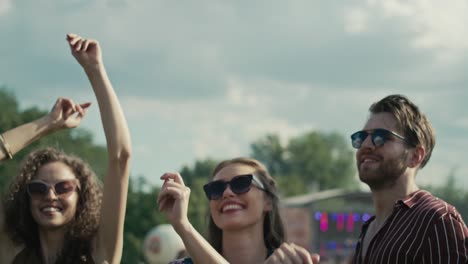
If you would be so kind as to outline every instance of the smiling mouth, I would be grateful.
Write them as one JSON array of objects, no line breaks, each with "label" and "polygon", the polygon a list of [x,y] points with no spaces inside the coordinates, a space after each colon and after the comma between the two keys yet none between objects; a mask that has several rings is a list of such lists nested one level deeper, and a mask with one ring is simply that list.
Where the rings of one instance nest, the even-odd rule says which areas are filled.
[{"label": "smiling mouth", "polygon": [[374,159],[364,158],[366,159],[362,159],[361,163],[365,163],[376,162],[378,161],[375,159]]},{"label": "smiling mouth", "polygon": [[224,206],[222,209],[222,211],[223,213],[229,211],[236,210],[240,210],[244,208],[240,205],[236,204],[231,204]]},{"label": "smiling mouth", "polygon": [[47,213],[56,212],[61,212],[63,209],[56,207],[45,207],[41,209],[41,212]]}]

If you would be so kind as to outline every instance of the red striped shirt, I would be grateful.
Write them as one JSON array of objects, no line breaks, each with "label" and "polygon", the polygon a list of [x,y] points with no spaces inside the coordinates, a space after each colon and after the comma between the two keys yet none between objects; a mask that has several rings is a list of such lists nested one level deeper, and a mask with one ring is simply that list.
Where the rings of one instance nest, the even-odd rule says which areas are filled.
[{"label": "red striped shirt", "polygon": [[441,264],[462,263],[468,263],[468,230],[459,213],[453,206],[425,191],[421,190],[408,195],[405,199],[398,201],[395,205],[392,213],[381,228],[370,242],[365,257],[362,255],[361,246],[369,224],[375,217],[366,222],[363,226],[353,259],[353,263],[393,263],[437,263]]}]

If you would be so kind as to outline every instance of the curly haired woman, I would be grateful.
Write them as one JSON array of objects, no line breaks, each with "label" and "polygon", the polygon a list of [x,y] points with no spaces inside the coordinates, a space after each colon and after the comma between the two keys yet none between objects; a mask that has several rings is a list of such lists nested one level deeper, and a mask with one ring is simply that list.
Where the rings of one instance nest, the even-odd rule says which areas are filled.
[{"label": "curly haired woman", "polygon": [[[51,148],[34,151],[26,157],[4,200],[5,230],[10,240],[20,247],[19,251],[9,253],[17,255],[1,261],[16,263],[120,263],[123,245],[123,231],[128,185],[131,147],[130,136],[125,118],[118,99],[110,82],[103,64],[100,46],[97,41],[82,38],[74,34],[68,34],[67,39],[73,55],[83,68],[92,86],[98,102],[107,143],[108,162],[102,189],[95,174],[84,161],[79,158]],[[16,153],[34,141],[55,131],[78,126],[91,103],[77,104],[68,99],[59,98],[50,113],[44,117],[5,132],[0,138],[0,160],[11,158]],[[4,234],[0,240],[7,240]]]}]

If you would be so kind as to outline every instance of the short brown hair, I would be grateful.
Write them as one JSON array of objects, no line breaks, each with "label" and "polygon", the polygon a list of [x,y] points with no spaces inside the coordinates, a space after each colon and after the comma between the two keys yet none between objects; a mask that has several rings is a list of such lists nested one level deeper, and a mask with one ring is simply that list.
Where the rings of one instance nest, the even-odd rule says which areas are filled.
[{"label": "short brown hair", "polygon": [[373,114],[385,112],[393,115],[397,121],[397,128],[401,134],[405,137],[408,142],[415,146],[423,146],[426,152],[424,159],[421,163],[420,168],[423,168],[429,160],[436,141],[435,132],[432,126],[425,115],[419,110],[419,108],[404,95],[394,94],[396,95],[390,95],[371,105],[369,111]]}]

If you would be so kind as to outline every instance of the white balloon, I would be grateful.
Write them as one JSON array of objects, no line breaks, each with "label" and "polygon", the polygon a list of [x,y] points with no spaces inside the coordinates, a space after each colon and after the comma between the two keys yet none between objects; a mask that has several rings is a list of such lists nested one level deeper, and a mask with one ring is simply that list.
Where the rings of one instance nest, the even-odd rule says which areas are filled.
[{"label": "white balloon", "polygon": [[170,224],[164,224],[157,226],[150,230],[145,238],[144,243],[144,254],[147,261],[151,264],[166,264],[171,261],[176,259],[181,251],[185,250],[185,248],[182,240]]}]

